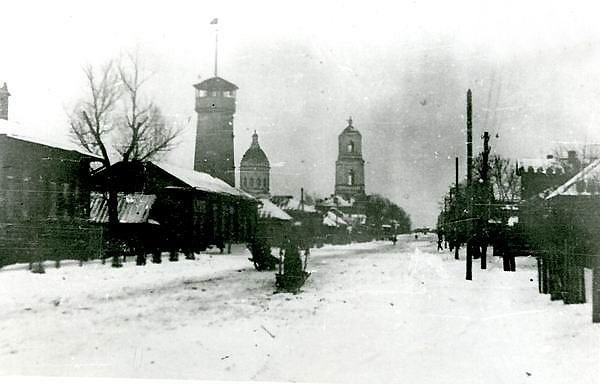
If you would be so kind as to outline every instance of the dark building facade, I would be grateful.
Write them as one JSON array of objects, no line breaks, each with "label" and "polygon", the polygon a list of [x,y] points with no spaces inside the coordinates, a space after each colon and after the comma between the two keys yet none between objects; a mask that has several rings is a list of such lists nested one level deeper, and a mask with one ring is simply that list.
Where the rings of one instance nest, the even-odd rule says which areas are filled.
[{"label": "dark building facade", "polygon": [[[92,156],[71,148],[57,146],[35,138],[31,138],[18,132],[19,126],[0,121],[0,266],[10,264],[43,260],[84,259],[96,257],[101,249],[99,229],[88,225],[91,181],[91,162],[100,160]],[[4,130],[10,125],[14,133]]]},{"label": "dark building facade", "polygon": [[257,197],[266,198],[270,197],[269,188],[270,190],[270,166],[269,161],[266,155],[259,145],[257,133],[255,131],[252,137],[252,142],[248,150],[244,154],[240,164],[240,185],[241,189]]},{"label": "dark building facade", "polygon": [[194,166],[194,170],[207,173],[226,182],[231,186],[235,186],[234,137],[233,120],[236,109],[236,96],[237,86],[219,77],[213,77],[195,85],[196,92],[195,107],[197,114],[197,129]]},{"label": "dark building facade", "polygon": [[[151,251],[172,251],[174,256],[179,249],[187,253],[204,251],[211,244],[223,249],[225,243],[251,241],[255,231],[257,216],[257,200],[220,180],[208,175],[166,163],[146,161],[148,162],[120,162],[94,175],[96,189],[101,192],[107,184],[106,179],[111,176],[122,194],[142,196],[155,196],[156,200],[148,207],[150,211],[147,218],[155,221],[158,225],[132,227],[133,221],[120,223],[126,242],[132,242],[143,249]],[[107,214],[100,215],[96,214],[93,221],[107,223]],[[127,209],[123,204],[118,215],[126,214],[121,209]]]},{"label": "dark building facade", "polygon": [[352,125],[352,118],[349,118],[348,125],[338,137],[338,158],[336,164],[335,195],[341,196],[347,200],[353,199],[358,200],[363,200],[365,195],[364,162],[362,155],[362,137],[359,131]]}]

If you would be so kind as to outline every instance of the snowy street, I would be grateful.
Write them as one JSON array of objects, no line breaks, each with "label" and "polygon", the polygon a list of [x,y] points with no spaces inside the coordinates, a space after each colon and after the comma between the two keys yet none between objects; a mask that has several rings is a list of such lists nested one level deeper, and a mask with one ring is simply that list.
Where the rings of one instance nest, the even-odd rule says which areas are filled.
[{"label": "snowy street", "polygon": [[419,240],[403,235],[395,246],[387,241],[312,249],[308,270],[314,271],[300,294],[274,293],[274,272],[256,272],[248,260],[249,254],[242,246],[235,247],[232,255],[200,254],[195,261],[183,260],[137,267],[132,259],[119,270],[96,262],[83,265],[65,263],[59,270],[47,263],[46,274],[32,274],[22,265],[0,269],[0,375],[65,376],[315,382],[482,383],[597,383],[600,379],[600,327],[591,323],[591,303],[567,306],[538,293],[535,260],[518,257],[516,273],[503,272],[500,259],[489,257],[488,270],[482,271],[475,259],[472,283],[464,280],[464,255],[456,262],[448,251],[436,253],[434,237]]}]

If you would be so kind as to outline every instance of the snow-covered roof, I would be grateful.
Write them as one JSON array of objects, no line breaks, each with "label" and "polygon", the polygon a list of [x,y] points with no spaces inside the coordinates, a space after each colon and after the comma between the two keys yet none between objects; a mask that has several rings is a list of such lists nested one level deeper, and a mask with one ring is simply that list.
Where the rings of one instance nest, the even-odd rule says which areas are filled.
[{"label": "snow-covered roof", "polygon": [[[148,221],[150,211],[156,199],[156,195],[149,195],[136,193],[134,194],[124,194],[120,193],[118,196],[118,217],[120,223],[144,223]],[[108,209],[108,200],[102,193],[91,193],[91,198],[90,221],[98,223],[108,223],[109,218]]]},{"label": "snow-covered roof", "polygon": [[265,218],[270,219],[276,219],[286,221],[292,220],[292,217],[290,216],[266,198],[261,198],[262,206],[258,210],[259,217],[265,219]]},{"label": "snow-covered roof", "polygon": [[158,161],[152,161],[153,164],[180,180],[189,186],[196,189],[208,192],[221,193],[250,199],[254,199],[253,196],[241,190],[231,186],[222,180],[214,177],[206,173],[195,171],[191,169],[180,167],[166,162]]},{"label": "snow-covered roof", "polygon": [[194,87],[200,90],[206,90],[210,91],[213,90],[217,90],[234,91],[238,89],[236,85],[220,77],[216,76],[205,80],[199,83],[194,85]]},{"label": "snow-covered roof", "polygon": [[330,207],[349,207],[353,206],[354,200],[353,198],[349,201],[338,195],[332,195],[328,197],[319,202],[318,206],[319,205]]},{"label": "snow-covered roof", "polygon": [[545,199],[548,200],[560,195],[561,196],[581,196],[600,195],[600,188],[598,188],[598,182],[600,182],[600,159],[596,159],[581,171],[567,181],[549,194]]},{"label": "snow-covered roof", "polygon": [[331,211],[328,211],[324,217],[323,222],[324,225],[332,227],[344,226],[348,225],[346,221],[340,216]]},{"label": "snow-covered roof", "polygon": [[287,211],[301,211],[305,212],[316,213],[317,211],[315,207],[311,205],[305,203],[301,204],[300,200],[296,199],[292,197],[286,197],[286,198],[280,200],[278,199],[273,202],[280,208]]},{"label": "snow-covered roof", "polygon": [[70,151],[74,151],[87,156],[99,159],[101,158],[92,154],[75,144],[66,140],[68,139],[61,140],[54,136],[52,138],[43,136],[40,132],[36,131],[29,127],[27,127],[13,121],[0,119],[0,135],[6,135],[7,137],[32,143],[65,150]]}]

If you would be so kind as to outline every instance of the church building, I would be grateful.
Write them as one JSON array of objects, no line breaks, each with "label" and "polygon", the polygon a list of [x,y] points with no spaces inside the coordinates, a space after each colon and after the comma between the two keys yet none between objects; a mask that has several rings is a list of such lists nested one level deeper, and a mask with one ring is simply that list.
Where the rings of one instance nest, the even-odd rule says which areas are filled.
[{"label": "church building", "polygon": [[240,164],[240,185],[241,189],[259,198],[270,198],[270,164],[266,155],[259,145],[257,133],[255,131],[252,137],[252,142],[248,150],[244,154]]},{"label": "church building", "polygon": [[0,88],[0,119],[7,120],[8,120],[8,105],[10,93],[8,91],[7,84],[5,83],[4,82],[3,87]]},{"label": "church building", "polygon": [[348,118],[348,126],[347,126],[338,137],[338,158],[336,164],[335,195],[340,196],[349,201],[352,199],[359,202],[365,198],[364,161],[362,157],[362,137],[359,131],[353,125],[352,118]]}]

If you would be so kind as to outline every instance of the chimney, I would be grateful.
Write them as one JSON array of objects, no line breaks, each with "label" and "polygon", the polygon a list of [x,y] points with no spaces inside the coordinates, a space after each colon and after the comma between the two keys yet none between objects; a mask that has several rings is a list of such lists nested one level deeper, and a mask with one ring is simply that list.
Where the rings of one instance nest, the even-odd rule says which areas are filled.
[{"label": "chimney", "polygon": [[8,91],[7,85],[5,81],[3,85],[3,86],[0,90],[0,119],[8,120],[8,99],[10,95]]},{"label": "chimney", "polygon": [[573,150],[569,150],[567,153],[567,163],[571,166],[572,170],[576,172],[580,170],[581,166],[581,165],[578,158],[577,157],[577,151]]}]

